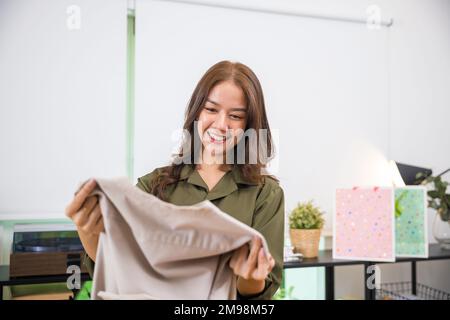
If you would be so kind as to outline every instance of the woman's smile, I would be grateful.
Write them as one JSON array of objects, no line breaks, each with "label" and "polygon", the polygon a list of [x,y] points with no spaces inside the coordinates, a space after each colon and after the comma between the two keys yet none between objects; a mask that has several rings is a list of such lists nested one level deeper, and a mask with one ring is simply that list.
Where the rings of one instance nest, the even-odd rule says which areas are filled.
[{"label": "woman's smile", "polygon": [[211,142],[217,144],[221,144],[225,143],[227,139],[226,139],[227,137],[223,135],[219,135],[208,130],[207,133],[209,137]]}]

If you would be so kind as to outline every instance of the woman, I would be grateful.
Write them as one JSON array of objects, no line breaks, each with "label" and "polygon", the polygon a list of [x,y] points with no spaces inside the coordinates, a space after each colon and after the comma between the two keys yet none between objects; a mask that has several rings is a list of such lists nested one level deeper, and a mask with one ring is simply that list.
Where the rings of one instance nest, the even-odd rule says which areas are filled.
[{"label": "woman", "polygon": [[[229,264],[237,278],[237,299],[270,299],[280,286],[283,265],[284,215],[284,194],[276,179],[263,173],[267,162],[272,156],[272,139],[266,114],[262,88],[255,74],[245,64],[222,61],[211,67],[198,83],[191,97],[186,113],[184,127],[186,135],[180,152],[170,166],[159,168],[138,179],[137,187],[175,205],[192,205],[205,200],[209,200],[222,210],[235,218],[259,231],[266,238],[270,253],[266,256],[259,239],[255,238],[250,250],[248,245],[244,245],[233,254]],[[96,185],[95,181],[89,181],[67,207],[66,213],[75,223],[81,240],[87,254],[86,264],[92,276],[99,235],[103,228],[103,221],[97,197],[87,197]],[[265,140],[257,134],[255,144],[251,133],[265,132]]]}]

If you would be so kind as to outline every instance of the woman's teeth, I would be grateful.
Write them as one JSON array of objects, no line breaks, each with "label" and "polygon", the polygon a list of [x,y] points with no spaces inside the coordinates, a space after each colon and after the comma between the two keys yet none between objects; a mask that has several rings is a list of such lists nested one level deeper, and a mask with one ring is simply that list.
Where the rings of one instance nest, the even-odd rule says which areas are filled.
[{"label": "woman's teeth", "polygon": [[221,135],[217,135],[208,131],[209,132],[207,132],[210,137],[214,140],[218,141],[222,141],[225,140],[226,137]]}]

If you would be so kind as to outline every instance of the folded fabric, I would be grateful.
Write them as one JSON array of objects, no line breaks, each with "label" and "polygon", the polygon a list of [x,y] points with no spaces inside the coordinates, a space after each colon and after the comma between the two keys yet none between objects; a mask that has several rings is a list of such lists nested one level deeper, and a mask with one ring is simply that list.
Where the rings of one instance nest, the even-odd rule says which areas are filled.
[{"label": "folded fabric", "polygon": [[90,194],[98,196],[106,230],[100,234],[95,266],[91,298],[98,299],[236,299],[236,277],[229,265],[229,261],[234,251],[245,244],[251,245],[251,240],[256,236],[262,240],[264,250],[268,254],[268,247],[265,239],[259,232],[223,212],[209,201],[204,201],[192,206],[178,206],[165,202],[154,196],[141,190],[130,183],[127,178],[109,179],[96,179],[98,187]]}]

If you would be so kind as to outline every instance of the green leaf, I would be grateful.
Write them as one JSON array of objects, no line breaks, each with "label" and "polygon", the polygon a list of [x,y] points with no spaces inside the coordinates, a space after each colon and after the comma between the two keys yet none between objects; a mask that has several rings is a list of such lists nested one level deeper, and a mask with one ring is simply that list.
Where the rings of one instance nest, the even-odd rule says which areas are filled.
[{"label": "green leaf", "polygon": [[85,281],[81,289],[75,298],[75,300],[90,300],[90,298],[92,287],[92,281]]},{"label": "green leaf", "polygon": [[439,193],[438,192],[434,190],[431,190],[426,193],[432,198],[437,198],[439,197]]},{"label": "green leaf", "polygon": [[395,203],[395,216],[396,218],[400,217],[403,211],[403,207],[400,204],[400,203],[405,195],[406,195],[406,191],[404,191],[396,198]]}]

